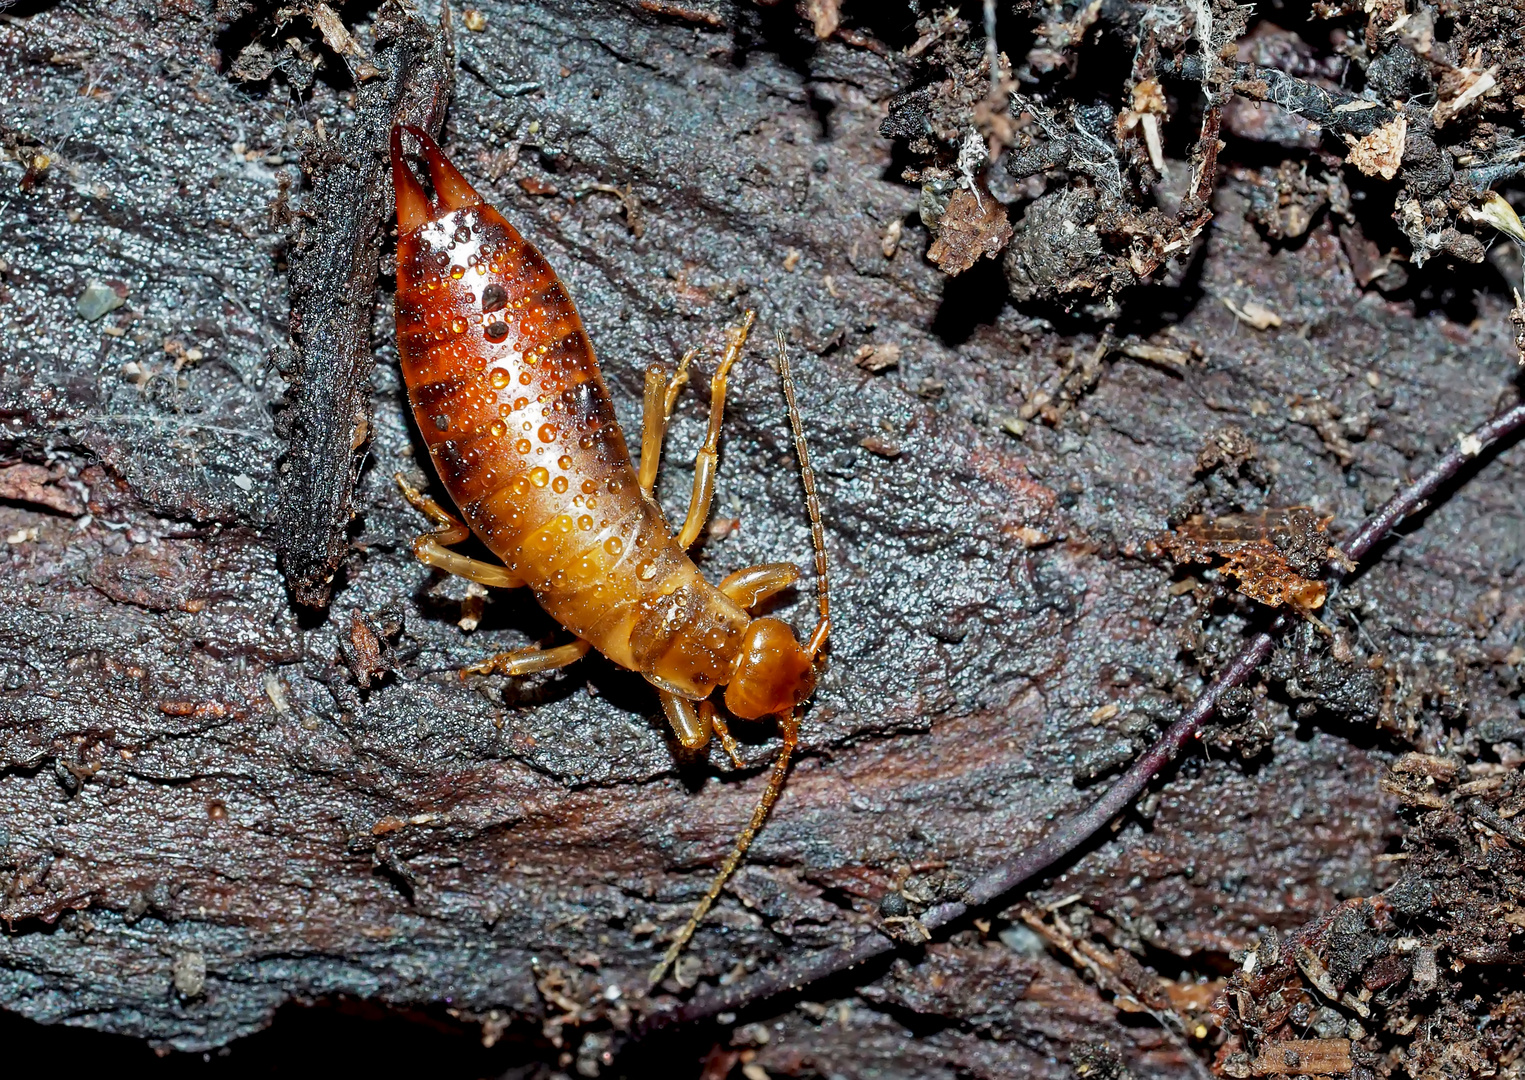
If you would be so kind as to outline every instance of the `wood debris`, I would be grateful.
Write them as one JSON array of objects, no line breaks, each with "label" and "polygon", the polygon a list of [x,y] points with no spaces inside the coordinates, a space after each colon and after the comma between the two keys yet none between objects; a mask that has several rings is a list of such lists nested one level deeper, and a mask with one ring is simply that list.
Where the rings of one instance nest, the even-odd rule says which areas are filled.
[{"label": "wood debris", "polygon": [[1282,1075],[1342,1075],[1350,1073],[1354,1067],[1351,1055],[1351,1044],[1349,1039],[1332,1038],[1327,1039],[1271,1041],[1265,1044],[1252,1063],[1252,1076]]},{"label": "wood debris", "polygon": [[940,223],[938,236],[927,252],[928,258],[947,274],[956,275],[969,269],[981,257],[995,257],[1012,237],[1013,231],[1004,206],[990,195],[959,189],[950,198]]},{"label": "wood debris", "polygon": [[1390,180],[1396,177],[1402,162],[1408,126],[1407,118],[1399,112],[1392,120],[1359,139],[1346,133],[1345,140],[1351,148],[1347,160],[1364,174]]},{"label": "wood debris", "polygon": [[803,0],[801,6],[803,15],[811,21],[816,38],[824,40],[832,36],[837,30],[840,24],[840,10],[843,0]]},{"label": "wood debris", "polygon": [[1321,519],[1308,507],[1292,507],[1249,514],[1233,514],[1213,519],[1196,514],[1171,533],[1163,534],[1151,542],[1152,547],[1177,563],[1221,563],[1222,572],[1236,578],[1238,591],[1268,606],[1289,608],[1309,618],[1323,605],[1328,590],[1318,576],[1331,550],[1324,532],[1329,519]]}]

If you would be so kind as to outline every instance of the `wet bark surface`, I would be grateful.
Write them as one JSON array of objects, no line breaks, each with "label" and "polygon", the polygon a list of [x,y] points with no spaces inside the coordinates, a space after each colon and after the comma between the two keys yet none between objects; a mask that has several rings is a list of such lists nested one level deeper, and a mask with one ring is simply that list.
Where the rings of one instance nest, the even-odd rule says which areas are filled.
[{"label": "wet bark surface", "polygon": [[[1296,634],[1238,720],[1251,732],[1189,758],[1110,833],[1026,897],[1043,929],[1007,909],[888,964],[741,1018],[626,1049],[622,1034],[645,1007],[643,977],[702,892],[760,791],[773,746],[767,726],[737,724],[750,771],[681,756],[645,683],[594,656],[545,678],[461,680],[461,665],[559,633],[525,593],[495,593],[474,631],[459,627],[468,591],[413,561],[409,542],[423,527],[391,475],[427,476],[397,374],[384,250],[374,310],[367,447],[328,607],[304,609],[276,559],[290,539],[277,419],[289,387],[272,365],[290,326],[287,213],[313,207],[301,175],[353,127],[366,89],[326,67],[304,95],[279,78],[239,83],[229,66],[269,28],[270,11],[64,3],[12,9],[1,24],[0,378],[0,1004],[26,1020],[93,1028],[184,1051],[218,1048],[265,1028],[284,1004],[360,1000],[481,1025],[496,1063],[611,1076],[659,1059],[698,1075],[702,1053],[784,1076],[1061,1076],[1104,1043],[1138,1076],[1175,1076],[1212,1052],[1127,1009],[1056,942],[1078,927],[1170,979],[1191,1014],[1265,928],[1293,929],[1399,880],[1400,800],[1382,778],[1408,749],[1517,757],[1525,456],[1506,447],[1382,552],[1324,617],[1371,671],[1386,711],[1348,700],[1353,664],[1312,630]],[[1314,506],[1338,537],[1514,391],[1516,366],[1502,278],[1429,264],[1433,292],[1398,301],[1369,288],[1327,216],[1292,243],[1257,229],[1254,177],[1225,171],[1211,224],[1184,272],[1125,298],[1123,330],[1166,342],[1184,363],[1102,349],[1104,328],[1084,316],[1009,302],[999,260],[948,278],[934,265],[898,145],[878,131],[903,83],[893,58],[841,39],[817,40],[793,11],[592,4],[482,4],[483,30],[457,30],[459,69],[442,145],[559,270],[586,321],[627,436],[637,431],[644,366],[702,345],[701,378],[742,309],[756,307],[761,331],[733,375],[713,525],[696,558],[712,579],[758,561],[810,562],[809,530],[767,338],[788,333],[824,506],[836,612],[829,665],[803,722],[800,759],[767,827],[664,994],[775,964],[877,927],[886,895],[934,898],[1043,832],[1139,752],[1264,613],[1143,554],[1183,506],[1227,498],[1198,455],[1228,423],[1252,441],[1265,504]],[[680,521],[705,414],[691,391],[674,417],[659,496]],[[808,587],[775,608],[801,627],[814,616]],[[1045,424],[1038,397],[1074,405]],[[1257,330],[1252,303],[1281,320]],[[351,467],[345,439],[327,467]]]}]

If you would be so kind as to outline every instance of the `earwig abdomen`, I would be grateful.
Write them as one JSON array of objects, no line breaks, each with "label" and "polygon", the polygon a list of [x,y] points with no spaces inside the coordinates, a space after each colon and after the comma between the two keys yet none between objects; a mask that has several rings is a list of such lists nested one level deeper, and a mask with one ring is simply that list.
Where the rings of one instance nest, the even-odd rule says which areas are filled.
[{"label": "earwig abdomen", "polygon": [[726,680],[750,620],[745,612],[706,581],[672,537],[658,509],[642,492],[580,317],[562,284],[541,254],[489,205],[463,207],[399,235],[396,312],[402,369],[416,419],[443,483],[472,529],[559,623],[618,663],[685,697],[701,699]]}]

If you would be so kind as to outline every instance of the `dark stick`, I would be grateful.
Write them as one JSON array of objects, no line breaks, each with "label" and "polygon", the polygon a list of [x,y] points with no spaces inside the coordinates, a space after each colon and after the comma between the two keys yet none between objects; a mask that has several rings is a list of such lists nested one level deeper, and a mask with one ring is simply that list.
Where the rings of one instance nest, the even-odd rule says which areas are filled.
[{"label": "dark stick", "polygon": [[278,430],[288,443],[278,474],[277,549],[291,595],[300,604],[321,608],[328,603],[332,580],[348,548],[346,532],[356,511],[353,496],[371,424],[371,331],[382,241],[394,209],[385,148],[394,122],[414,123],[438,134],[454,80],[448,5],[442,6],[440,26],[434,28],[390,3],[377,14],[375,62],[382,72],[357,90],[354,123],[337,141],[309,152],[302,163],[311,176],[311,190],[304,203],[290,253],[291,327],[295,353]]},{"label": "dark stick", "polygon": [[[1199,698],[1096,802],[1006,863],[1001,864],[967,887],[962,900],[942,902],[922,914],[919,922],[928,930],[935,930],[1004,895],[1072,853],[1126,807],[1199,731],[1213,714],[1223,694],[1248,679],[1270,654],[1277,637],[1292,621],[1282,614],[1265,630],[1254,635],[1232,662],[1220,671]],[[893,950],[898,942],[877,929],[850,944],[818,952],[798,962],[704,994],[672,1010],[651,1014],[642,1022],[642,1032],[704,1018],[816,982]],[[1525,429],[1524,402],[1509,409],[1464,436],[1427,471],[1383,505],[1340,548],[1351,561],[1358,561],[1410,514],[1421,508],[1438,490],[1490,444]]]}]

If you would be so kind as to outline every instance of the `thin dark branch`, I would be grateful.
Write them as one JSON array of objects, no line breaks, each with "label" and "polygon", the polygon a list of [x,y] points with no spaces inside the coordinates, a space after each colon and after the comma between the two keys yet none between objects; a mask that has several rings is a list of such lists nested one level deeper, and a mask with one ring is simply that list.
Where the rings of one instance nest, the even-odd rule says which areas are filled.
[{"label": "thin dark branch", "polygon": [[[1232,92],[1251,100],[1273,103],[1314,123],[1333,134],[1348,133],[1361,137],[1392,121],[1399,114],[1391,108],[1341,89],[1327,89],[1279,70],[1241,62],[1233,68]],[[1157,73],[1164,77],[1196,82],[1202,78],[1202,62],[1200,56],[1192,55],[1176,60],[1161,61],[1157,66]]]},{"label": "thin dark branch", "polygon": [[278,476],[276,549],[294,601],[317,609],[327,606],[334,577],[348,549],[347,531],[357,512],[354,495],[372,425],[372,332],[382,240],[394,207],[385,147],[393,124],[410,121],[438,134],[453,85],[453,46],[447,5],[442,5],[440,26],[433,27],[392,4],[377,14],[375,59],[382,73],[359,88],[354,97],[353,122],[336,143],[317,143],[303,159],[312,179],[290,250],[291,328],[295,351],[279,428],[288,443]]},{"label": "thin dark branch", "polygon": [[[1232,662],[1220,671],[1200,697],[1096,802],[1008,862],[999,865],[967,887],[962,900],[942,902],[925,912],[919,920],[930,932],[1002,897],[1071,854],[1131,803],[1157,774],[1194,738],[1216,709],[1224,693],[1246,681],[1269,656],[1277,637],[1292,622],[1283,614],[1250,640]],[[649,1015],[642,1024],[643,1032],[704,1018],[811,984],[892,951],[898,942],[877,929],[854,942],[807,956],[794,963],[701,995],[677,1008]],[[1458,439],[1450,451],[1371,516],[1341,547],[1352,562],[1362,558],[1408,516],[1418,510],[1489,445],[1525,430],[1525,405],[1518,404]]]}]

